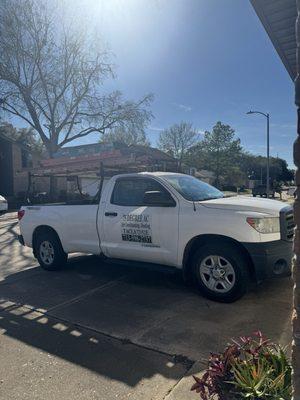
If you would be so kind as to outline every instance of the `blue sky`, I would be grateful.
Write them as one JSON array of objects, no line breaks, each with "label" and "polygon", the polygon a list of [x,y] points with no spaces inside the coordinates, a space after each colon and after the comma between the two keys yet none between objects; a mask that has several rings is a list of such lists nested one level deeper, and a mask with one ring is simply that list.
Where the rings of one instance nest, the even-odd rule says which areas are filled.
[{"label": "blue sky", "polygon": [[156,143],[160,130],[182,120],[190,121],[201,131],[210,130],[217,120],[230,124],[236,131],[246,149],[256,154],[266,154],[266,123],[263,117],[244,114],[250,109],[257,109],[271,114],[271,155],[283,157],[292,165],[292,144],[296,135],[296,119],[294,101],[293,84],[248,0],[108,0],[98,3],[95,19],[99,22],[100,31],[114,53],[117,67],[117,78],[112,85],[122,90],[128,98],[137,98],[148,92],[154,93],[155,97],[152,108],[155,118],[146,132],[152,144]]},{"label": "blue sky", "polygon": [[[292,144],[296,135],[296,114],[293,102],[293,84],[248,0],[88,0],[78,1],[78,8],[72,1],[73,10],[81,16],[85,14],[94,21],[100,33],[114,54],[113,60],[116,65],[117,78],[113,81],[105,84],[107,90],[114,88],[120,89],[127,98],[136,99],[151,91],[155,96],[152,108],[155,117],[146,133],[154,146],[161,130],[176,122],[183,120],[190,121],[201,131],[210,130],[217,120],[232,125],[247,150],[257,154],[266,154],[266,123],[263,117],[256,115],[247,116],[246,112],[251,108],[271,113],[271,155],[285,158],[292,167]],[[98,138],[93,135],[73,144],[94,142]]]}]

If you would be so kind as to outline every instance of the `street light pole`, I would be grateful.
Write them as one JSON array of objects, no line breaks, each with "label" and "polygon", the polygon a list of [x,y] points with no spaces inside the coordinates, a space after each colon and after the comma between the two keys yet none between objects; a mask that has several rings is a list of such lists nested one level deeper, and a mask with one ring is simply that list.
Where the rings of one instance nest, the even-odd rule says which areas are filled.
[{"label": "street light pole", "polygon": [[269,122],[270,118],[269,113],[265,113],[258,111],[250,111],[246,113],[249,114],[259,114],[264,116],[267,120],[267,171],[266,186],[267,198],[269,198],[270,188],[270,178],[269,174],[270,168],[270,149],[269,132],[270,128],[269,130],[270,125]]},{"label": "street light pole", "polygon": [[270,187],[270,179],[269,175],[270,167],[270,151],[269,134],[269,115],[267,112],[266,116],[267,120],[267,184],[266,188],[267,194],[267,198],[269,198]]}]

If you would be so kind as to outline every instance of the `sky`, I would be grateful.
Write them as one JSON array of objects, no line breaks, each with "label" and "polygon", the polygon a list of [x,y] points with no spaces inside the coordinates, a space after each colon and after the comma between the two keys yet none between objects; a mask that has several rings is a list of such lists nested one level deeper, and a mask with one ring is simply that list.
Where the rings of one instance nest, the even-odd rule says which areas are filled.
[{"label": "sky", "polygon": [[[76,0],[72,2],[72,9],[77,16],[88,16],[97,27],[103,40],[112,52],[112,59],[116,67],[116,79],[105,83],[105,90],[120,89],[126,98],[137,99],[150,92],[155,95],[151,110],[155,116],[147,130],[147,135],[154,146],[162,130],[177,122],[184,121],[192,122],[199,132],[210,130],[217,121],[229,124],[234,128],[245,149],[256,154],[266,154],[266,119],[258,115],[245,115],[251,109],[270,113],[270,155],[285,158],[292,167],[292,144],[296,135],[296,111],[294,105],[293,84],[263,27],[248,0]],[[92,135],[73,144],[97,142],[98,136]]]}]

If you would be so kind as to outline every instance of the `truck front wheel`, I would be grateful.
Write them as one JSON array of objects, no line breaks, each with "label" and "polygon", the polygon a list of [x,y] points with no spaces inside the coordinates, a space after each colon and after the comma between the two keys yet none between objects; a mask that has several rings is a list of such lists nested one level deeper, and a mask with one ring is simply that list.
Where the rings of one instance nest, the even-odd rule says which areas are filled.
[{"label": "truck front wheel", "polygon": [[206,244],[197,250],[193,258],[193,274],[198,287],[205,297],[220,302],[232,302],[243,296],[247,290],[248,284],[248,267],[246,259],[238,248],[230,243],[224,242],[225,243]]},{"label": "truck front wheel", "polygon": [[42,268],[49,271],[52,271],[60,269],[66,264],[67,260],[67,255],[64,251],[61,244],[59,239],[54,232],[49,231],[41,233],[35,240],[34,251],[39,263]]}]

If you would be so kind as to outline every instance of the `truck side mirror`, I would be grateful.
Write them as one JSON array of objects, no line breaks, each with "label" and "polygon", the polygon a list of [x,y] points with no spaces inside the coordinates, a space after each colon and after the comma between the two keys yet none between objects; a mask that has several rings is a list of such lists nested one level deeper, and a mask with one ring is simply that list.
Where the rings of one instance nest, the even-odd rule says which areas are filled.
[{"label": "truck side mirror", "polygon": [[176,203],[172,197],[166,192],[158,191],[146,191],[144,195],[143,201],[144,205],[148,206],[159,207],[175,207]]}]

